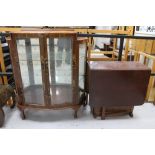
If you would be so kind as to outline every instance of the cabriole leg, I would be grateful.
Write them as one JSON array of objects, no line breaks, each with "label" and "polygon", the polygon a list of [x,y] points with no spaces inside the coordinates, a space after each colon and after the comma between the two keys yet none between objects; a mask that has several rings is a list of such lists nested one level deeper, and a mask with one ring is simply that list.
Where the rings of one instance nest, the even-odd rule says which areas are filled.
[{"label": "cabriole leg", "polygon": [[74,113],[74,117],[75,119],[79,117],[78,116],[77,114],[78,110],[75,110]]},{"label": "cabriole leg", "polygon": [[26,118],[24,110],[22,108],[21,112],[21,116],[22,120],[25,120]]}]

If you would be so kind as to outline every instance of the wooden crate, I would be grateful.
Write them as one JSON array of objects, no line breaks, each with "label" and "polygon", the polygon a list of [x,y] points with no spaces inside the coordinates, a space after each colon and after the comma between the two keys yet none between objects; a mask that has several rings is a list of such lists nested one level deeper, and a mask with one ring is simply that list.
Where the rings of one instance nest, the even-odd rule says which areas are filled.
[{"label": "wooden crate", "polygon": [[137,51],[144,52],[148,54],[155,54],[155,41],[153,40],[138,39],[130,39],[130,49],[136,50]]}]

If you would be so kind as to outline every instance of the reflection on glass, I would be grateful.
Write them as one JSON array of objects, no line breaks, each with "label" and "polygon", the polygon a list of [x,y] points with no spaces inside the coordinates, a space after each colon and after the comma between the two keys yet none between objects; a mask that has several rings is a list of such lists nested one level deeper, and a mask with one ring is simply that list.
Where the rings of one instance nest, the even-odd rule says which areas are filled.
[{"label": "reflection on glass", "polygon": [[27,103],[37,104],[41,104],[44,103],[43,89],[42,80],[42,76],[40,58],[40,54],[39,39],[31,39],[27,38],[25,39],[21,39],[17,40],[17,48],[19,60],[19,62],[21,73],[22,81],[24,89],[24,94],[26,104]]},{"label": "reflection on glass", "polygon": [[79,87],[83,89],[84,89],[84,82],[85,68],[86,54],[86,44],[80,44],[79,49]]},{"label": "reflection on glass", "polygon": [[[50,70],[54,75],[51,74],[53,78],[54,80],[55,78],[55,83],[60,84],[67,84],[65,83],[71,84],[71,60],[72,56],[71,52],[72,50],[71,43],[71,39],[69,38],[52,38],[48,39],[48,54],[49,68]],[[55,74],[54,72],[55,70]],[[50,78],[51,80],[51,77]]]},{"label": "reflection on glass", "polygon": [[71,103],[72,99],[72,57],[72,40],[71,38],[63,37],[61,38],[51,38],[47,39],[48,53],[48,59],[49,77],[50,81],[51,89],[50,91],[52,104],[58,104],[67,103]]}]

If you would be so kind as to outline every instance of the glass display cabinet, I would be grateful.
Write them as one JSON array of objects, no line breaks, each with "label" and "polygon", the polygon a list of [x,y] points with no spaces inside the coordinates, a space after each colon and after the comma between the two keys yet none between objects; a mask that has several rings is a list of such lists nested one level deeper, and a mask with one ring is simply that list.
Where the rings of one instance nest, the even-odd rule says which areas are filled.
[{"label": "glass display cabinet", "polygon": [[18,107],[20,109],[22,118],[25,119],[25,115],[24,110],[29,108],[44,109],[55,109],[72,108],[74,111],[74,116],[76,119],[78,110],[80,106],[86,104],[85,80],[85,76],[86,52],[86,47],[87,39],[83,39],[77,38],[76,32],[72,31],[45,31],[27,31],[15,32],[11,33],[11,40],[9,41],[11,60],[12,58],[13,70],[15,79],[17,95]]}]

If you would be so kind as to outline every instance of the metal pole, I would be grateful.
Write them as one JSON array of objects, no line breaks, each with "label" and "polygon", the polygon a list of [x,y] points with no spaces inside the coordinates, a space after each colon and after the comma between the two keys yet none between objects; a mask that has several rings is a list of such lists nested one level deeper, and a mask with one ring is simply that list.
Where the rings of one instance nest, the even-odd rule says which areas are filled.
[{"label": "metal pole", "polygon": [[122,60],[122,56],[123,48],[124,38],[120,38],[120,43],[119,50],[118,61],[121,61]]},{"label": "metal pole", "polygon": [[0,78],[2,76],[6,76],[13,75],[13,73],[11,72],[0,72]]}]

